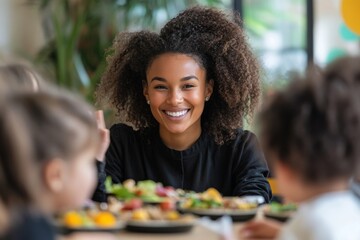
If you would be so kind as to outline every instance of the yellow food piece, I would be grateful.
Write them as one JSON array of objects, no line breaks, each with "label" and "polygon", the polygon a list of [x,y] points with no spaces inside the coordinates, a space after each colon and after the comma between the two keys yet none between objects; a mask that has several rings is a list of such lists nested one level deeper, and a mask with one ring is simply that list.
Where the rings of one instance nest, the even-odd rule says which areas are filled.
[{"label": "yellow food piece", "polygon": [[111,213],[110,212],[102,211],[103,212],[99,212],[94,218],[94,221],[97,226],[106,227],[110,227],[115,225],[116,224],[116,220],[115,216]]},{"label": "yellow food piece", "polygon": [[180,218],[180,214],[176,211],[169,211],[168,213],[167,211],[165,218],[168,220],[178,220]]},{"label": "yellow food piece", "polygon": [[190,208],[191,207],[193,203],[193,199],[186,199],[184,203],[182,205],[183,208]]},{"label": "yellow food piece", "polygon": [[74,211],[70,211],[65,214],[63,220],[65,225],[71,227],[79,227],[83,225],[83,223],[82,216],[78,213]]},{"label": "yellow food piece", "polygon": [[237,207],[240,209],[245,210],[253,209],[257,207],[257,204],[255,203],[251,203],[241,202],[243,203],[238,203]]},{"label": "yellow food piece", "polygon": [[150,217],[147,211],[143,209],[137,209],[133,211],[132,215],[132,219],[135,220],[148,220]]},{"label": "yellow food piece", "polygon": [[210,188],[206,190],[202,195],[203,198],[207,200],[213,200],[219,203],[222,203],[222,197],[220,193],[214,188]]}]

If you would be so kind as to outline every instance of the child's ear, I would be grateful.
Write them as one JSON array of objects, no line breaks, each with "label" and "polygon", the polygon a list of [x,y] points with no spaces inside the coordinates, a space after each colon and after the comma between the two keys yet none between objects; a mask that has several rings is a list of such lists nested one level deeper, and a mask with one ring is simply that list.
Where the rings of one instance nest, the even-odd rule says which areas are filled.
[{"label": "child's ear", "polygon": [[53,192],[54,193],[58,193],[62,191],[64,186],[63,187],[65,175],[65,166],[64,160],[57,158],[56,158],[47,162],[43,170],[44,178],[44,182],[49,191]]}]

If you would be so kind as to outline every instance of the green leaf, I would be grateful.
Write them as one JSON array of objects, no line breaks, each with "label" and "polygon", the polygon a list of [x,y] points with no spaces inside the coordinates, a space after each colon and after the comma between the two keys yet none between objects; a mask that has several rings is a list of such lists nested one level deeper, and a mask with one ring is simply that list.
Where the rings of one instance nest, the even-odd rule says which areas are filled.
[{"label": "green leaf", "polygon": [[156,189],[156,182],[155,182],[151,180],[146,180],[144,181],[139,181],[137,184],[138,189],[142,190],[144,192],[149,193],[153,192],[154,193]]},{"label": "green leaf", "polygon": [[135,195],[135,194],[131,192],[126,188],[120,185],[119,185],[115,187],[113,185],[113,194],[115,194],[115,196],[119,199],[125,200],[130,199],[136,196]]},{"label": "green leaf", "polygon": [[104,183],[105,187],[105,191],[108,193],[112,193],[113,191],[112,183],[112,179],[111,176],[107,176],[105,181]]}]

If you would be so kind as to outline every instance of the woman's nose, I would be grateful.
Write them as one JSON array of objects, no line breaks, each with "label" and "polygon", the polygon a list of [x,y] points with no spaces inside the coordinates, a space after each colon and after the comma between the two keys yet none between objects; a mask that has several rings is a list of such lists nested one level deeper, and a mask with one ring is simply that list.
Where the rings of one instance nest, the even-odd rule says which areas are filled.
[{"label": "woman's nose", "polygon": [[183,102],[183,98],[182,91],[180,90],[172,90],[174,91],[170,91],[168,97],[168,102],[173,105],[178,105],[178,104]]}]

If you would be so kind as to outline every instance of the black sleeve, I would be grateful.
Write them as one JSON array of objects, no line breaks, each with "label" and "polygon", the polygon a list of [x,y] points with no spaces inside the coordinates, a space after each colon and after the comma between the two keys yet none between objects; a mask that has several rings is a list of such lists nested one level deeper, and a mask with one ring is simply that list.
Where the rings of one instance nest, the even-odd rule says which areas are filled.
[{"label": "black sleeve", "polygon": [[124,152],[123,148],[126,147],[129,141],[128,137],[129,133],[128,129],[132,127],[121,124],[117,124],[110,128],[110,145],[106,153],[106,160],[105,171],[106,175],[111,177],[113,183],[122,183],[122,161],[124,161],[123,152]]},{"label": "black sleeve", "polygon": [[269,170],[267,165],[265,159],[255,135],[247,131],[245,131],[240,140],[239,149],[240,152],[239,157],[237,164],[234,169],[235,182],[234,195],[242,196],[257,195],[263,196],[266,202],[270,201],[272,197],[270,186],[267,180]]},{"label": "black sleeve", "polygon": [[104,185],[106,177],[105,168],[105,162],[103,162],[96,160],[96,164],[98,175],[98,180],[97,187],[92,197],[92,200],[98,202],[106,202],[106,198],[105,185]]},{"label": "black sleeve", "polygon": [[93,195],[92,200],[99,202],[105,202],[107,198],[106,197],[105,187],[104,183],[107,176],[111,177],[113,182],[117,183],[121,182],[121,177],[122,173],[121,169],[121,161],[122,157],[121,156],[123,141],[126,141],[126,133],[122,130],[129,128],[124,125],[118,124],[110,127],[110,144],[105,156],[105,161],[103,162],[97,161],[96,166],[97,164],[98,176],[98,182],[97,187]]}]

